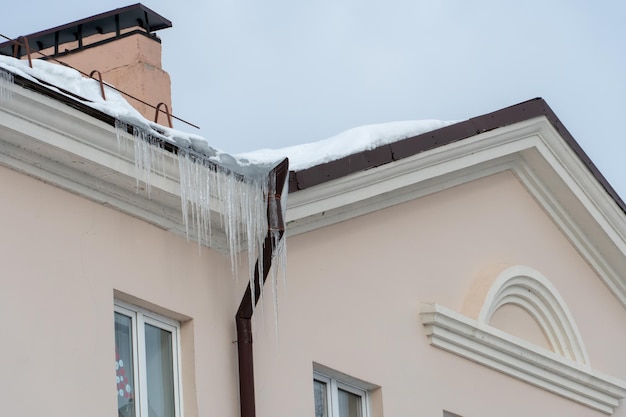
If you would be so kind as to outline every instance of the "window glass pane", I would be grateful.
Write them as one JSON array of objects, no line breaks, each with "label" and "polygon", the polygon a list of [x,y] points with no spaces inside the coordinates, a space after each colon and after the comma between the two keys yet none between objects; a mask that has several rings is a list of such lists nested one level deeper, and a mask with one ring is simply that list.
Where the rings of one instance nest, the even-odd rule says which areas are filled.
[{"label": "window glass pane", "polygon": [[362,399],[361,396],[354,394],[350,392],[339,389],[338,392],[339,417],[362,417],[362,407],[361,403]]},{"label": "window glass pane", "polygon": [[116,369],[117,398],[118,402],[118,413],[119,417],[135,417],[135,403],[134,376],[132,327],[132,318],[122,314],[115,312],[115,347],[116,361],[115,365]]},{"label": "window glass pane", "polygon": [[315,411],[315,417],[327,417],[327,412],[328,408],[327,401],[327,391],[326,384],[320,381],[314,380],[314,389]]},{"label": "window glass pane", "polygon": [[145,331],[146,360],[148,413],[148,417],[174,417],[175,414],[172,338],[172,334],[167,331],[148,324],[145,324]]}]

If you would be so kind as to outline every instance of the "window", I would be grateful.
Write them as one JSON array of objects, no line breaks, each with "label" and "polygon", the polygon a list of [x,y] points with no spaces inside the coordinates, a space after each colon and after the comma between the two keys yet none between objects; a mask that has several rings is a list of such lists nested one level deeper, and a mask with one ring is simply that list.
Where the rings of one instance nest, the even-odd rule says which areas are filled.
[{"label": "window", "polygon": [[367,392],[361,389],[345,383],[338,380],[318,373],[314,373],[314,391],[315,417],[367,417]]},{"label": "window", "polygon": [[115,359],[118,413],[118,417],[181,417],[178,345],[179,323],[161,316],[127,304],[115,301]]}]

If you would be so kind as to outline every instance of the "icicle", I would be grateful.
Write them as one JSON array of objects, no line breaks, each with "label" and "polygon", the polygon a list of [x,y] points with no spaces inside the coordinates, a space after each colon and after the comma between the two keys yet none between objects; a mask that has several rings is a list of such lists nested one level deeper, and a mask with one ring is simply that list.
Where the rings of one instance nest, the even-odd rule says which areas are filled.
[{"label": "icicle", "polygon": [[116,119],[115,121],[116,139],[117,137],[118,151],[120,153],[127,151],[128,139],[128,124],[118,119]]},{"label": "icicle", "polygon": [[211,175],[210,171],[200,163],[196,162],[188,152],[180,150],[178,156],[180,179],[181,206],[186,235],[188,241],[191,230],[196,232],[199,249],[203,242],[210,242],[211,238],[210,225],[210,190]]},{"label": "icicle", "polygon": [[[275,248],[273,264],[273,269],[277,276],[281,275],[283,286],[287,291],[287,251],[286,237],[284,234],[282,238],[277,242]],[[276,231],[272,231],[273,239],[276,240],[279,238],[275,236],[279,233]]]},{"label": "icicle", "polygon": [[137,193],[140,189],[139,182],[144,182],[149,199],[151,196],[151,174],[158,169],[158,162],[161,162],[161,169],[164,170],[164,162],[160,144],[154,137],[144,130],[133,126],[134,148],[135,170]]},{"label": "icicle", "polygon": [[287,247],[286,224],[287,214],[286,216],[287,209],[289,185],[289,177],[287,174],[281,188],[282,189],[282,193],[280,201],[282,206],[280,208],[285,229],[282,239],[279,244],[274,262],[274,266],[278,268],[278,273],[282,276],[283,286],[286,292],[287,290]]},{"label": "icicle", "polygon": [[190,163],[188,155],[180,150],[178,154],[180,188],[181,206],[184,228],[185,226],[185,231],[186,239],[189,240],[189,209],[188,202],[190,198],[189,194],[190,186]]},{"label": "icicle", "polygon": [[0,102],[4,101],[8,101],[12,96],[13,91],[12,86],[14,82],[14,77],[13,73],[6,71],[0,69]]},{"label": "icicle", "polygon": [[[238,277],[239,257],[240,252],[245,249],[247,253],[249,283],[253,302],[264,290],[255,285],[254,279],[255,265],[261,274],[265,268],[263,252],[269,224],[275,226],[280,222],[277,213],[282,212],[284,218],[286,195],[279,199],[269,193],[277,190],[275,174],[260,170],[252,174],[244,175],[234,172],[227,167],[210,162],[203,156],[190,149],[179,148],[177,156],[179,170],[182,219],[187,240],[192,236],[196,237],[199,250],[203,244],[212,245],[214,215],[217,214],[226,239],[226,245],[229,251],[233,276]],[[135,165],[135,172],[138,191],[142,181],[150,198],[152,172],[158,172],[158,163],[164,171],[164,154],[160,142],[147,132],[133,126]],[[274,308],[274,320],[278,333],[278,275],[282,275],[285,283],[286,246],[281,231],[273,230],[270,235],[269,243],[275,258],[269,276]],[[115,123],[118,140],[118,146],[121,150],[127,137],[128,126],[120,121]],[[278,206],[279,200],[284,206]],[[269,220],[268,213],[272,216]]]},{"label": "icicle", "polygon": [[279,313],[278,290],[278,275],[282,275],[283,283],[286,284],[286,237],[281,237],[280,231],[273,230],[271,232],[272,244],[274,256],[271,273],[271,281],[274,312],[274,322],[276,331],[277,343],[279,339]]}]

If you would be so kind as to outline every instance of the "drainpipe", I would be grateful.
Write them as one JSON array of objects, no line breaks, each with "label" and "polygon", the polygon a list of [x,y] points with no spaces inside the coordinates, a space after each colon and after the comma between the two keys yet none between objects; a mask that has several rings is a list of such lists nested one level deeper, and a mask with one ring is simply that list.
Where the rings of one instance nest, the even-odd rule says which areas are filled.
[{"label": "drainpipe", "polygon": [[[236,322],[239,374],[240,400],[240,417],[256,417],[256,408],[254,386],[254,374],[253,357],[252,316],[256,305],[261,295],[262,289],[271,268],[275,248],[274,244],[283,238],[285,229],[284,220],[282,216],[281,203],[280,199],[288,172],[288,159],[286,159],[274,168],[276,180],[274,186],[268,192],[268,231],[264,241],[261,257],[263,267],[261,272],[259,258],[256,262],[254,272],[254,285],[256,289],[253,301],[250,282],[247,287],[235,317]],[[278,239],[272,237],[273,233],[278,235]]]}]

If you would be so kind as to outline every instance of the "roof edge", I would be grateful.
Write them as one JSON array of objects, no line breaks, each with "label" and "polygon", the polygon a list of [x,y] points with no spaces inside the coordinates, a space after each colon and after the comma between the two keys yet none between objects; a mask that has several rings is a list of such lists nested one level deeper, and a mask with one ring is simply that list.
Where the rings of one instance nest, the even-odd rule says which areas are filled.
[{"label": "roof edge", "polygon": [[572,150],[593,175],[624,213],[626,213],[626,204],[573,137],[543,98],[535,98],[530,100],[442,128],[404,139],[397,142],[380,146],[372,150],[363,151],[300,171],[290,171],[289,178],[289,192],[292,193],[352,174],[402,159],[492,130],[544,115]]}]

